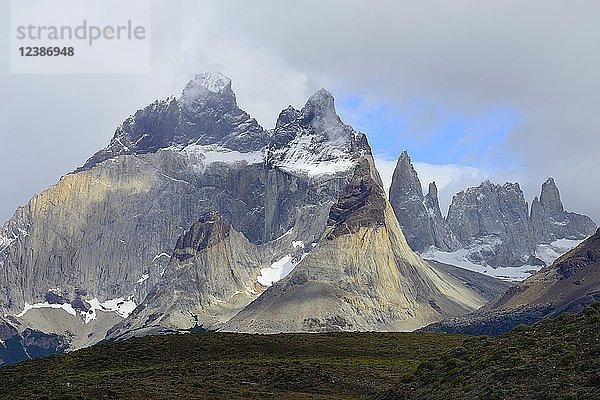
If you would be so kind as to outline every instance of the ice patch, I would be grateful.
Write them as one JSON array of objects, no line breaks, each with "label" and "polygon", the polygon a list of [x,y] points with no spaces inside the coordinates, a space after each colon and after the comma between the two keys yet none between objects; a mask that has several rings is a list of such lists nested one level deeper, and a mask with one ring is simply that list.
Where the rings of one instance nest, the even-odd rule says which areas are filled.
[{"label": "ice patch", "polygon": [[582,243],[586,239],[580,240],[563,239],[559,239],[549,244],[541,244],[537,246],[535,252],[535,256],[543,261],[546,265],[550,265],[558,258],[564,254],[577,246]]},{"label": "ice patch", "polygon": [[468,259],[469,250],[465,249],[460,249],[454,252],[444,252],[432,246],[429,250],[419,255],[424,259],[437,261],[441,263],[453,265],[458,267],[477,272],[503,280],[513,282],[522,281],[541,268],[541,266],[537,266],[525,265],[517,267],[505,267],[493,268],[489,266],[476,264]]},{"label": "ice patch", "polygon": [[90,300],[85,300],[90,306],[89,312],[82,312],[85,318],[85,323],[88,323],[97,318],[97,311],[110,312],[114,312],[123,318],[127,318],[132,311],[137,307],[136,303],[132,299],[132,295],[126,299],[122,297],[114,299],[107,300],[101,303],[96,297]]},{"label": "ice patch", "polygon": [[4,236],[0,236],[0,252],[4,250],[10,246],[17,238],[16,236],[10,237]]},{"label": "ice patch", "polygon": [[305,160],[296,160],[283,163],[278,166],[282,169],[294,173],[305,174],[311,177],[322,175],[332,175],[350,170],[355,164],[352,160],[346,159],[341,159],[336,161],[324,161],[312,162]]},{"label": "ice patch", "polygon": [[304,245],[305,244],[301,241],[294,241],[293,240],[292,245],[294,248],[303,247]]},{"label": "ice patch", "polygon": [[137,281],[137,284],[140,284],[147,280],[149,277],[149,275],[147,274],[143,274],[141,278]]},{"label": "ice patch", "polygon": [[71,304],[66,303],[64,304],[51,304],[47,302],[41,303],[30,304],[26,302],[24,308],[22,312],[15,316],[20,318],[24,316],[27,312],[33,309],[40,309],[47,308],[58,309],[62,309],[71,315],[76,316],[76,313]]},{"label": "ice patch", "polygon": [[264,286],[268,287],[287,276],[293,269],[308,253],[304,253],[299,257],[292,257],[292,255],[287,255],[272,263],[270,267],[264,268],[260,270],[261,274],[257,279],[258,282]]}]

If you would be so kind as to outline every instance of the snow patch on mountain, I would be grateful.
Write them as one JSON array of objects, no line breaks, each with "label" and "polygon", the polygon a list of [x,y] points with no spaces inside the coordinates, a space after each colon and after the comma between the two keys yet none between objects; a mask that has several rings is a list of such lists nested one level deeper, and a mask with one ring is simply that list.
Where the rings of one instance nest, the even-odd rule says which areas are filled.
[{"label": "snow patch on mountain", "polygon": [[14,237],[0,236],[0,252],[1,252],[10,246],[16,239],[16,237]]},{"label": "snow patch on mountain", "polygon": [[466,249],[462,249],[452,252],[444,252],[432,246],[428,250],[420,255],[423,259],[436,261],[441,263],[453,265],[458,267],[477,272],[500,279],[507,281],[514,282],[522,281],[541,268],[541,266],[537,266],[525,265],[517,267],[503,267],[495,268],[485,265],[476,264],[469,260],[468,256],[470,252]]},{"label": "snow patch on mountain", "polygon": [[64,304],[51,304],[47,302],[41,303],[30,304],[26,302],[24,308],[22,312],[16,315],[16,317],[20,318],[24,316],[27,312],[33,309],[40,309],[47,308],[58,309],[62,309],[71,315],[76,316],[76,313],[71,304],[66,303]]},{"label": "snow patch on mountain", "polygon": [[149,278],[149,274],[142,274],[142,277],[136,281],[138,282],[136,283],[140,284],[147,280]]},{"label": "snow patch on mountain", "polygon": [[126,299],[122,297],[111,299],[101,302],[96,298],[89,300],[84,300],[90,305],[90,309],[86,312],[80,313],[84,315],[86,324],[97,318],[97,311],[108,312],[114,312],[123,318],[127,318],[132,311],[138,306],[133,300],[131,296]]},{"label": "snow patch on mountain", "polygon": [[291,255],[287,255],[272,263],[270,267],[264,268],[260,270],[261,274],[257,279],[258,282],[264,286],[269,286],[285,277],[295,267],[296,263],[292,262],[293,258]]},{"label": "snow patch on mountain", "polygon": [[153,258],[152,262],[154,262],[161,258],[162,257],[166,257],[170,258],[171,256],[169,254],[162,252],[164,253],[161,253],[157,255]]},{"label": "snow patch on mountain", "polygon": [[310,177],[321,175],[332,175],[348,171],[356,165],[355,161],[350,157],[346,148],[347,144],[343,139],[326,142],[319,141],[317,135],[299,135],[291,142],[285,150],[285,154],[282,160],[276,163],[277,166],[286,171],[297,174],[304,174]]},{"label": "snow patch on mountain", "polygon": [[[286,255],[271,264],[271,266],[260,270],[261,274],[257,279],[260,284],[267,287],[271,286],[289,274],[294,268],[308,253],[303,253],[299,255],[294,256],[290,255]],[[299,241],[300,242],[294,242],[294,247],[299,247],[303,246],[303,242]]]}]

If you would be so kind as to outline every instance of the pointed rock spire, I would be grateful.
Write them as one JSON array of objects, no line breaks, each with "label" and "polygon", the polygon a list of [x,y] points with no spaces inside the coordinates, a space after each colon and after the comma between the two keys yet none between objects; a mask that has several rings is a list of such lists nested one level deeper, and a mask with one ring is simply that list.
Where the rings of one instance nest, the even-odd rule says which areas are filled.
[{"label": "pointed rock spire", "polygon": [[539,200],[542,206],[552,214],[555,215],[561,215],[564,211],[563,205],[561,201],[559,189],[557,187],[553,178],[549,177],[542,185],[542,188]]},{"label": "pointed rock spire", "polygon": [[421,184],[407,151],[405,149],[400,156],[393,174],[390,190],[390,202],[409,245],[416,251],[427,251],[431,245],[445,251],[451,251],[456,249],[460,244],[449,228],[441,213],[438,198],[437,187],[434,182],[430,183],[427,196],[423,196]]},{"label": "pointed rock spire", "polygon": [[423,199],[422,187],[416,171],[408,154],[407,150],[404,150],[398,160],[392,179],[392,184],[390,188],[390,198],[393,196],[402,196],[406,197],[410,196],[414,196],[419,199]]},{"label": "pointed rock spire", "polygon": [[310,97],[307,102],[303,109],[303,110],[307,111],[311,111],[315,113],[321,113],[324,115],[332,115],[336,114],[335,103],[334,97],[330,92],[323,88],[321,88]]},{"label": "pointed rock spire", "polygon": [[550,177],[543,183],[539,199],[537,197],[533,200],[529,220],[533,237],[536,243],[550,243],[558,239],[583,239],[595,232],[596,224],[589,217],[579,214],[565,211],[560,196],[559,190],[553,178]]}]

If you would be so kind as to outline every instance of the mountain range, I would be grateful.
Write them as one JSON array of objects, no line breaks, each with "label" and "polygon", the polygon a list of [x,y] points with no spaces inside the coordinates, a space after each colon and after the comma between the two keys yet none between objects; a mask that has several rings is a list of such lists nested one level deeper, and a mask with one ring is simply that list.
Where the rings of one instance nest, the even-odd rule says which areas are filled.
[{"label": "mountain range", "polygon": [[488,182],[455,195],[447,218],[442,217],[434,182],[425,197],[407,152],[400,156],[387,199],[366,135],[345,124],[336,113],[334,97],[321,88],[298,110],[291,106],[281,111],[273,130],[266,130],[238,106],[230,79],[218,73],[197,74],[178,96],[155,102],[131,115],[116,130],[109,144],[80,167],[18,209],[0,230],[0,364],[86,347],[95,343],[156,334],[213,331],[260,333],[353,331],[406,331],[471,314],[507,290],[509,283],[441,262],[425,262],[427,252],[464,252],[470,262],[506,268],[545,264],[537,254],[539,246],[564,239],[583,240],[596,225],[586,216],[565,212],[553,179],[545,183],[530,212],[518,184],[496,185]]},{"label": "mountain range", "polygon": [[518,183],[509,182],[499,185],[486,180],[477,187],[468,188],[454,195],[445,218],[441,215],[435,182],[430,183],[428,193],[423,195],[420,181],[406,150],[401,155],[395,168],[389,193],[392,207],[410,246],[424,258],[450,263],[510,280],[521,280],[532,272],[552,263],[555,259],[594,233],[597,226],[589,217],[564,210],[559,191],[553,178],[543,182],[540,197],[534,198],[530,209]]},{"label": "mountain range", "polygon": [[[179,96],[155,102],[133,114],[118,127],[107,147],[94,154],[85,164],[33,198],[17,210],[0,232],[0,306],[5,317],[6,337],[22,343],[25,330],[51,335],[61,346],[51,343],[55,350],[76,349],[102,341],[149,334],[218,329],[253,332],[355,330],[411,330],[443,318],[465,314],[478,308],[499,290],[474,290],[454,275],[420,260],[406,243],[384,191],[365,135],[344,124],[336,113],[333,96],[323,88],[315,93],[299,111],[290,106],[281,112],[274,129],[268,132],[238,106],[228,78],[217,73],[196,74]],[[470,276],[473,287],[483,278]]]}]

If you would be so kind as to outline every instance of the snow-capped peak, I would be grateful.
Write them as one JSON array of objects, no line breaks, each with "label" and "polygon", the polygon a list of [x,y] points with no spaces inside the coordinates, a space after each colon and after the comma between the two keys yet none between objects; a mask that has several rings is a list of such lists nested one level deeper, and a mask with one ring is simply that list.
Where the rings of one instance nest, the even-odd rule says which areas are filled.
[{"label": "snow-capped peak", "polygon": [[192,83],[196,86],[197,85],[205,88],[211,92],[215,93],[219,93],[226,89],[231,87],[231,80],[227,77],[219,72],[204,72],[195,75],[194,78],[190,83]]},{"label": "snow-capped peak", "polygon": [[183,104],[197,108],[203,109],[207,102],[218,108],[228,109],[232,108],[236,108],[236,99],[231,87],[231,80],[227,77],[217,72],[204,72],[195,75],[193,79],[189,81],[182,91],[181,98]]}]

